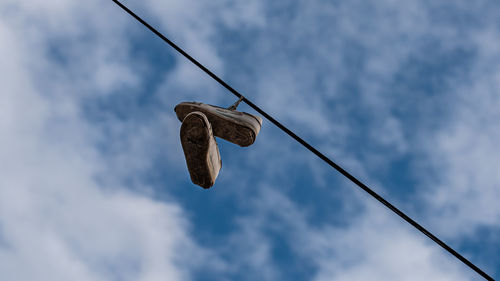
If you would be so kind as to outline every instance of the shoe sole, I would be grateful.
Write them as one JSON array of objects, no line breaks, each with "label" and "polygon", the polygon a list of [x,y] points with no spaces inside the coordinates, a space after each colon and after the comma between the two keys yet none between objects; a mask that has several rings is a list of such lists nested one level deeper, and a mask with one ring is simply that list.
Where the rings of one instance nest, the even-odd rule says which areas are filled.
[{"label": "shoe sole", "polygon": [[[184,102],[177,105],[175,109],[178,119],[182,121],[188,114],[194,111],[199,111],[206,115],[207,118],[212,125],[214,135],[243,147],[249,146],[254,143],[257,135],[259,133],[262,122],[261,118],[245,113],[236,111],[232,111],[224,108],[192,102]],[[247,119],[244,121],[239,120],[238,117]]]},{"label": "shoe sole", "polygon": [[210,188],[214,183],[218,173],[215,169],[209,157],[210,142],[213,137],[210,124],[206,117],[202,114],[198,112],[193,112],[185,117],[181,126],[180,134],[181,138],[181,142],[190,176],[192,182],[206,189]]}]

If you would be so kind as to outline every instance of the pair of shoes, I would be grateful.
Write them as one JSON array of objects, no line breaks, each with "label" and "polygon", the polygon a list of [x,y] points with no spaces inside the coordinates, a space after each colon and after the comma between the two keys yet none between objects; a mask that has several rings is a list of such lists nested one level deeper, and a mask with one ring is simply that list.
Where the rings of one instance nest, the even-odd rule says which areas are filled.
[{"label": "pair of shoes", "polygon": [[175,107],[175,111],[179,120],[182,122],[189,113],[196,111],[202,112],[208,119],[212,126],[214,135],[243,147],[250,146],[255,140],[260,130],[262,123],[262,118],[247,113],[206,104],[194,102],[182,102]]},{"label": "pair of shoes", "polygon": [[222,165],[221,159],[215,137],[219,137],[243,147],[253,144],[260,130],[262,123],[262,118],[243,112],[239,112],[234,109],[228,109],[206,104],[194,102],[182,102],[175,107],[175,111],[178,118],[182,123],[180,134],[181,142],[192,182],[206,189],[210,188],[214,184]]}]

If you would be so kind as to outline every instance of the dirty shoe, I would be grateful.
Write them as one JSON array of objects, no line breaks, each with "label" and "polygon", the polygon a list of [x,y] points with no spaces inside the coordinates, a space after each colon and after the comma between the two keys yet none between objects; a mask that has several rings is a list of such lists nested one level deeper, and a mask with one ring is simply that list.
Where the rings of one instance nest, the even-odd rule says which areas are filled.
[{"label": "dirty shoe", "polygon": [[197,111],[204,113],[212,125],[214,135],[243,147],[253,144],[260,130],[262,123],[262,118],[246,113],[206,104],[195,102],[182,102],[175,107],[175,111],[179,120],[183,120],[190,112]]},{"label": "dirty shoe", "polygon": [[211,124],[203,113],[194,111],[188,114],[183,119],[180,132],[180,138],[190,176],[193,183],[207,189],[214,185],[214,184],[222,165],[217,144],[212,132]]}]

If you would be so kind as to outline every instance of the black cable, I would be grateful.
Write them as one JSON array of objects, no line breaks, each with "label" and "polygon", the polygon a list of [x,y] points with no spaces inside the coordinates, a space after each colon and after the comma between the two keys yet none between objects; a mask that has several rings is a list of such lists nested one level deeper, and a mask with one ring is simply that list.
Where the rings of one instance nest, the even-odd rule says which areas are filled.
[{"label": "black cable", "polygon": [[211,77],[233,94],[239,98],[256,111],[309,150],[321,159],[354,183],[388,208],[443,248],[487,280],[494,280],[494,279],[449,246],[408,216],[352,175],[301,138],[294,133],[242,95],[216,75],[179,47],[137,15],[117,0],[111,0],[125,11],[159,37]]}]

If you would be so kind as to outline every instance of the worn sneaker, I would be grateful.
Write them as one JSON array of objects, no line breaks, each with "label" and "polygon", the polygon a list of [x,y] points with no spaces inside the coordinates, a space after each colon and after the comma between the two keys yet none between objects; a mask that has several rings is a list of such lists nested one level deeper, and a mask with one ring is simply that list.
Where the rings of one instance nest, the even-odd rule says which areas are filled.
[{"label": "worn sneaker", "polygon": [[175,107],[175,111],[179,120],[184,120],[185,116],[194,111],[199,111],[206,115],[206,116],[212,125],[214,135],[243,147],[253,144],[260,130],[262,123],[262,118],[246,113],[206,104],[195,102],[182,102]]},{"label": "worn sneaker", "polygon": [[193,183],[207,189],[214,185],[216,179],[221,168],[222,164],[217,144],[213,135],[211,125],[206,116],[200,112],[191,112],[183,119],[180,131],[180,138],[190,176]]}]

